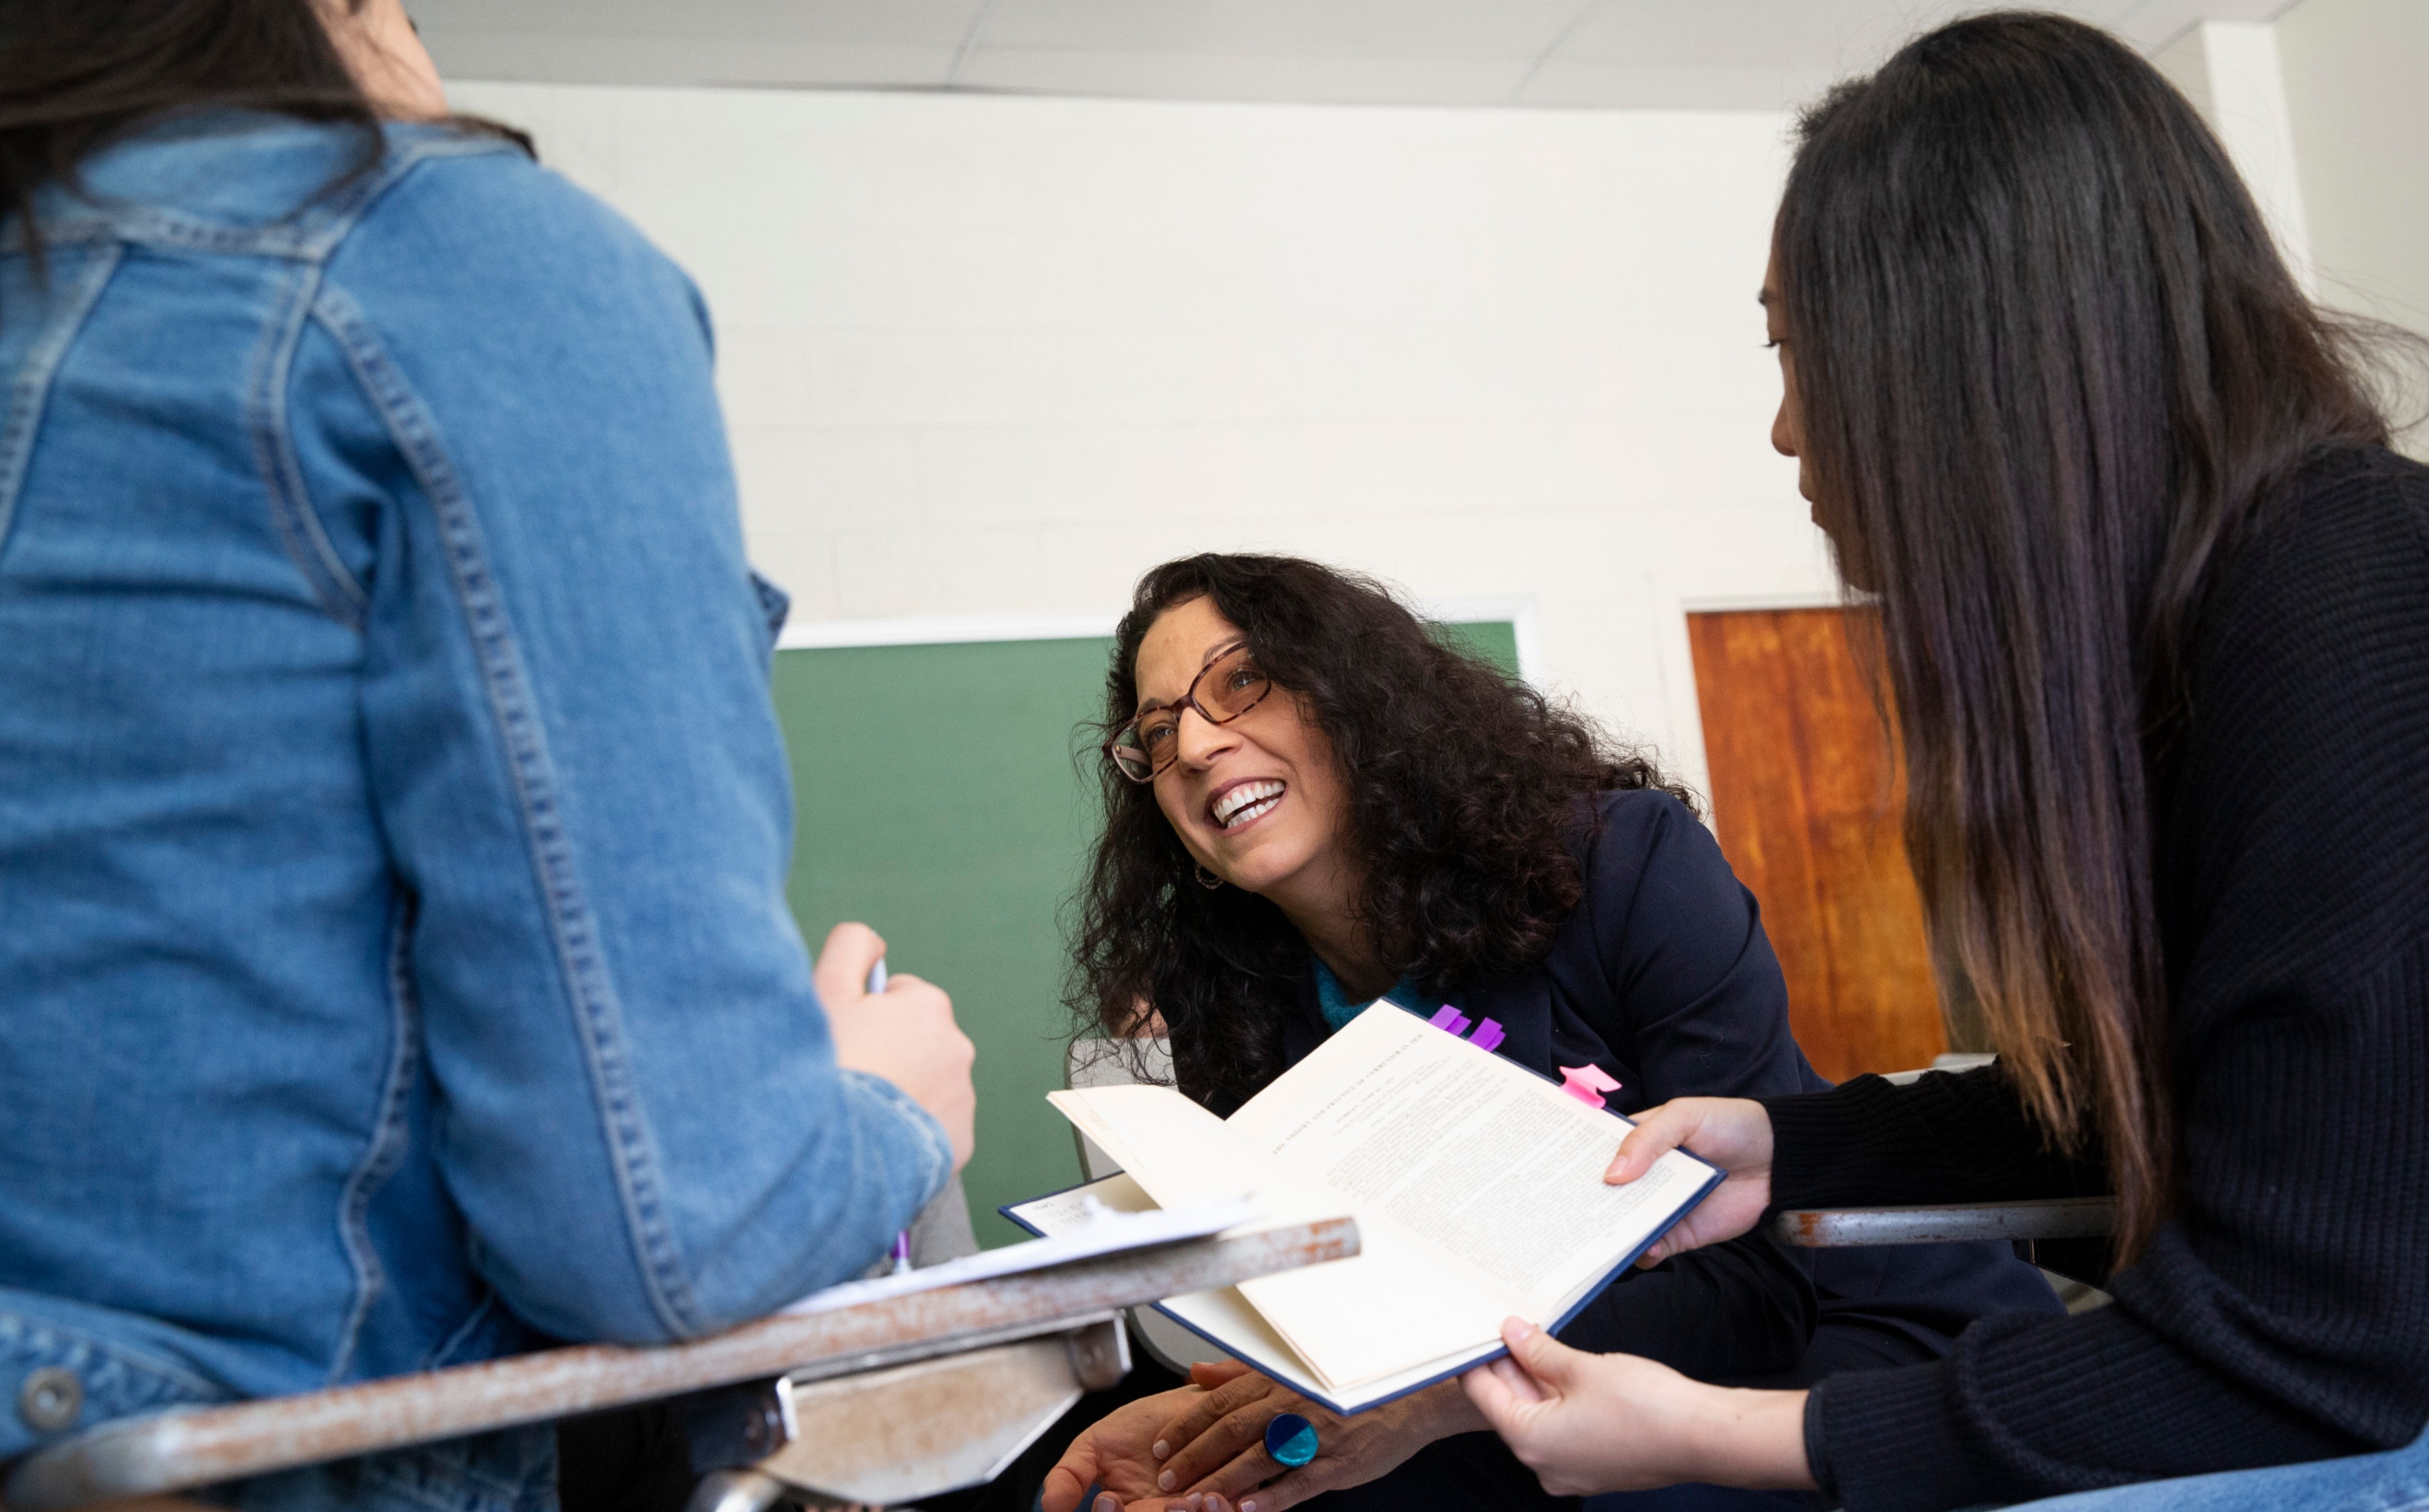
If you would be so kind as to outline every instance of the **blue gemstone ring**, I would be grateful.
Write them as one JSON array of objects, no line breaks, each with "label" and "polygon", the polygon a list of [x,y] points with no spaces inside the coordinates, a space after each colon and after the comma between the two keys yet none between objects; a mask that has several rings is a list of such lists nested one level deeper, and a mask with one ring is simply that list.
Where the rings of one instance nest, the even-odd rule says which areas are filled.
[{"label": "blue gemstone ring", "polygon": [[1264,1434],[1264,1446],[1267,1453],[1277,1463],[1293,1468],[1304,1466],[1313,1460],[1318,1453],[1318,1439],[1314,1424],[1306,1418],[1297,1414],[1286,1413],[1276,1416],[1269,1423]]}]

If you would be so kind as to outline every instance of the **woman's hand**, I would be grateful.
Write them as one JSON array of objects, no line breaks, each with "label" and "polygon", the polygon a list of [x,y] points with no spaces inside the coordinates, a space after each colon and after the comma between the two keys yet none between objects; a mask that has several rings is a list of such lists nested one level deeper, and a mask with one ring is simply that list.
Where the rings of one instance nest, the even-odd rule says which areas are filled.
[{"label": "woman's hand", "polygon": [[1090,1486],[1103,1489],[1090,1512],[1120,1512],[1120,1506],[1159,1498],[1157,1478],[1163,1467],[1152,1448],[1162,1439],[1164,1428],[1208,1393],[1208,1385],[1218,1386],[1249,1372],[1246,1365],[1230,1363],[1192,1368],[1193,1385],[1130,1402],[1082,1432],[1045,1476],[1040,1494],[1043,1512],[1074,1512]]},{"label": "woman's hand", "polygon": [[907,973],[893,974],[881,994],[867,991],[867,978],[885,953],[885,942],[865,924],[847,922],[833,929],[815,964],[812,976],[826,1012],[837,1064],[884,1077],[940,1121],[951,1145],[956,1172],[966,1166],[974,1150],[975,1093],[971,1076],[975,1048],[954,1021],[950,996],[941,990]]},{"label": "woman's hand", "polygon": [[[1281,1512],[1314,1495],[1376,1479],[1436,1438],[1487,1427],[1456,1383],[1447,1382],[1351,1417],[1343,1418],[1269,1378],[1251,1373],[1219,1381],[1198,1367],[1192,1380],[1214,1387],[1167,1422],[1149,1450],[1161,1463],[1157,1491],[1193,1512],[1236,1506],[1239,1512]],[[1313,1422],[1320,1442],[1316,1457],[1303,1468],[1285,1468],[1271,1458],[1263,1445],[1267,1423],[1281,1413],[1297,1413]]]},{"label": "woman's hand", "polygon": [[1725,1181],[1636,1262],[1647,1269],[1678,1253],[1738,1237],[1753,1229],[1770,1205],[1773,1134],[1766,1109],[1749,1098],[1679,1098],[1644,1111],[1623,1141],[1603,1180],[1611,1185],[1627,1184],[1644,1175],[1662,1154],[1679,1147],[1725,1172]]},{"label": "woman's hand", "polygon": [[1503,1325],[1511,1355],[1461,1377],[1464,1393],[1551,1495],[1581,1495],[1702,1482],[1751,1488],[1815,1488],[1803,1446],[1804,1391],[1758,1391],[1708,1387],[1650,1360],[1625,1355],[1592,1355],[1570,1349],[1514,1317]]}]

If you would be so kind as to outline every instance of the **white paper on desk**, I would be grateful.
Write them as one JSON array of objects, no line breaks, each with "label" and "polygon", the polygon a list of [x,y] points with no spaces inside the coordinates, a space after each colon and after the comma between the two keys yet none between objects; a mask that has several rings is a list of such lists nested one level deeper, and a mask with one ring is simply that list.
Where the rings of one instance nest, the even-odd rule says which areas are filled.
[{"label": "white paper on desk", "polygon": [[1179,1208],[1127,1213],[1105,1208],[1095,1218],[1051,1237],[982,1252],[906,1273],[845,1283],[813,1293],[781,1309],[784,1315],[810,1314],[1147,1247],[1210,1237],[1256,1218],[1258,1207],[1246,1195],[1217,1196]]}]

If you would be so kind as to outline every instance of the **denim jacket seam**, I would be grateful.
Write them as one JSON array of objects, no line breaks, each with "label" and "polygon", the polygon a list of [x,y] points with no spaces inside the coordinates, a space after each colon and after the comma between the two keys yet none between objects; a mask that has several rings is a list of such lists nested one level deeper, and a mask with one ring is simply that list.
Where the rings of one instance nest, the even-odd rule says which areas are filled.
[{"label": "denim jacket seam", "polygon": [[369,1208],[381,1187],[402,1167],[407,1152],[410,1088],[420,1070],[420,1018],[408,962],[415,908],[408,895],[395,905],[387,973],[393,1040],[372,1138],[341,1190],[339,1215],[339,1239],[356,1276],[356,1294],[344,1321],[324,1384],[335,1385],[346,1377],[372,1309],[388,1281],[369,1231]]},{"label": "denim jacket seam", "polygon": [[82,1349],[122,1366],[149,1375],[199,1403],[223,1402],[233,1395],[227,1387],[167,1358],[122,1340],[111,1339],[45,1318],[0,1308],[0,1345],[13,1339],[29,1347],[57,1353],[62,1346]]},{"label": "denim jacket seam", "polygon": [[[448,1456],[448,1450],[467,1447],[456,1441],[440,1441],[374,1455],[361,1463],[363,1478],[376,1483],[383,1502],[392,1497],[405,1499],[433,1512],[483,1512],[525,1503],[534,1489],[528,1482],[511,1482],[474,1467],[467,1457]],[[545,1430],[545,1425],[523,1425],[492,1432],[504,1434],[525,1434]],[[429,1484],[432,1477],[416,1471],[436,1466],[438,1485]],[[469,1490],[477,1498],[469,1507],[461,1493]]]},{"label": "denim jacket seam", "polygon": [[[392,138],[383,141],[383,162],[322,203],[317,195],[289,221],[278,224],[296,229],[295,255],[324,265],[383,198],[424,163],[444,158],[481,156],[507,149],[502,141],[467,136],[426,139],[399,145]],[[307,229],[304,222],[317,211],[318,217]]]},{"label": "denim jacket seam", "polygon": [[461,1348],[498,1307],[499,1299],[494,1290],[487,1290],[458,1323],[423,1358],[420,1368],[426,1371],[443,1368],[451,1361],[456,1350]]},{"label": "denim jacket seam", "polygon": [[[511,145],[498,140],[467,136],[435,138],[400,143],[390,137],[383,146],[384,160],[333,195],[314,193],[289,214],[256,224],[226,224],[161,205],[86,199],[64,211],[42,214],[40,233],[45,247],[105,241],[226,255],[273,257],[317,263],[327,259],[380,197],[424,161],[511,151]],[[21,218],[0,230],[0,254],[25,252],[27,228]]]},{"label": "denim jacket seam", "polygon": [[322,264],[311,262],[294,266],[279,311],[265,327],[251,362],[247,386],[248,427],[275,532],[289,557],[330,616],[358,632],[364,627],[370,597],[336,551],[314,509],[296,448],[286,396],[295,359],[322,279]]},{"label": "denim jacket seam", "polygon": [[115,243],[93,255],[92,263],[56,317],[50,329],[38,337],[10,393],[4,421],[0,419],[0,551],[5,551],[28,467],[36,435],[59,364],[88,320],[123,258],[124,246]]},{"label": "denim jacket seam", "polygon": [[572,1011],[644,1286],[661,1323],[679,1338],[702,1332],[707,1324],[686,1278],[664,1206],[663,1182],[629,1066],[628,1047],[556,798],[554,778],[512,626],[487,560],[478,519],[430,416],[387,353],[357,304],[336,285],[324,283],[313,314],[336,339],[429,502],[439,530],[439,542],[500,745],[569,1005]]},{"label": "denim jacket seam", "polygon": [[[311,260],[321,255],[325,233],[319,228],[307,233],[290,220],[252,226],[218,224],[156,205],[122,206],[93,205],[41,219],[41,242],[46,248],[99,241],[222,255]],[[0,253],[22,253],[27,249],[24,222],[18,220],[0,235]]]},{"label": "denim jacket seam", "polygon": [[[88,211],[80,211],[63,216],[47,216],[42,220],[41,243],[47,253],[66,247],[128,240],[120,234],[117,223],[110,217]],[[0,255],[25,255],[31,249],[24,218],[12,216],[0,230]]]},{"label": "denim jacket seam", "polygon": [[370,593],[339,556],[314,507],[298,452],[286,394],[303,336],[309,325],[329,259],[388,191],[426,160],[496,151],[496,144],[467,139],[437,139],[387,148],[388,159],[324,205],[315,204],[260,232],[261,238],[245,250],[298,259],[288,306],[266,331],[249,386],[252,429],[257,462],[279,538],[331,616],[359,633],[364,627]]},{"label": "denim jacket seam", "polygon": [[293,259],[283,307],[267,326],[248,370],[248,425],[276,534],[330,616],[358,632],[364,628],[370,595],[335,549],[314,507],[296,445],[287,395],[294,362],[324,278],[327,261],[386,192],[433,154],[430,143],[414,143],[401,154],[387,146],[388,159],[322,204],[317,196],[290,216],[253,232],[254,240],[226,242],[208,225],[186,227],[186,234],[208,248]]}]

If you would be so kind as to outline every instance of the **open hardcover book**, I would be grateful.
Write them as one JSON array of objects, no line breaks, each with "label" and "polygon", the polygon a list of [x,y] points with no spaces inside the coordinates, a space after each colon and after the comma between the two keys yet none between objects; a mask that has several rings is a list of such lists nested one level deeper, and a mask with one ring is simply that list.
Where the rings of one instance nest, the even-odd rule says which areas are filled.
[{"label": "open hardcover book", "polygon": [[1177,1208],[1248,1192],[1261,1211],[1253,1227],[1349,1214],[1358,1220],[1362,1249],[1357,1257],[1165,1301],[1159,1310],[1240,1358],[1344,1415],[1377,1405],[1501,1354],[1500,1324],[1512,1314],[1557,1329],[1723,1179],[1718,1170],[1674,1151],[1629,1187],[1601,1181],[1628,1123],[1517,1065],[1387,1003],[1376,1003],[1224,1120],[1168,1087],[1135,1085],[1057,1092],[1049,1100],[1125,1168],[1121,1175],[1002,1209],[1012,1219],[1042,1236],[1069,1231],[1105,1209]]}]

